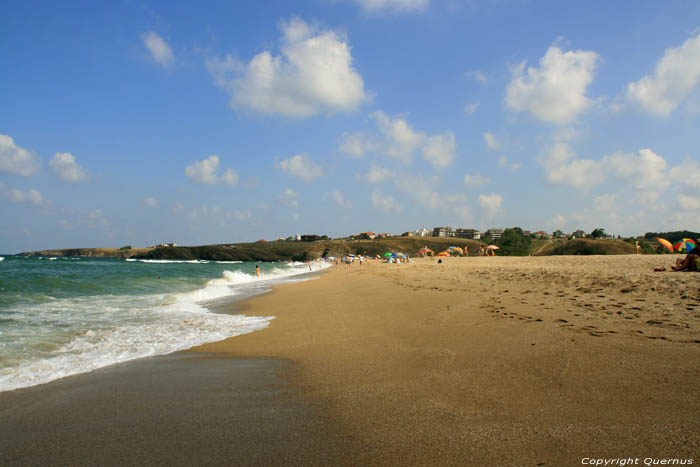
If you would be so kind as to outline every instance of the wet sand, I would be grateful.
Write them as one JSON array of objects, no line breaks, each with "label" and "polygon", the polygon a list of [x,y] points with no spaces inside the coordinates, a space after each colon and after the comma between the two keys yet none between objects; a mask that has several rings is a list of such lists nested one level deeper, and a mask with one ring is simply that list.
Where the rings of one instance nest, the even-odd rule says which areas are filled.
[{"label": "wet sand", "polygon": [[345,451],[352,454],[341,435],[323,419],[316,405],[286,383],[285,376],[289,363],[280,360],[218,358],[208,355],[195,356],[180,354],[133,361],[39,386],[7,392],[0,394],[0,466],[100,466],[155,465],[172,466],[217,465],[265,466],[278,465],[346,465]]},{"label": "wet sand", "polygon": [[670,264],[670,256],[620,256],[608,257],[498,258],[449,258],[442,264],[421,260],[409,265],[369,264],[336,267],[312,281],[277,286],[272,293],[245,302],[238,312],[276,317],[265,330],[198,347],[186,353],[117,366],[38,387],[0,394],[0,453],[18,465],[36,464],[103,465],[417,465],[554,466],[581,465],[582,458],[643,458],[698,459],[700,449],[700,273],[652,273],[653,267]]}]

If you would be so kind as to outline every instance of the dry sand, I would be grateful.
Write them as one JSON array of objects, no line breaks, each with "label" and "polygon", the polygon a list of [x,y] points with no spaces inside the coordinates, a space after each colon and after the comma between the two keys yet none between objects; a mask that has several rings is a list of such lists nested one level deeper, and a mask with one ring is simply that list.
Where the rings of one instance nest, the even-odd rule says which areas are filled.
[{"label": "dry sand", "polygon": [[355,448],[346,463],[357,465],[482,465],[553,466],[580,465],[583,458],[638,458],[641,466],[644,458],[700,459],[700,273],[651,272],[655,266],[669,266],[673,256],[631,256],[516,258],[449,258],[442,264],[429,260],[407,265],[369,264],[337,267],[313,281],[279,286],[269,295],[248,301],[242,309],[253,316],[276,315],[268,329],[191,350],[234,357],[283,359],[291,362],[289,378],[311,399],[318,402]]}]

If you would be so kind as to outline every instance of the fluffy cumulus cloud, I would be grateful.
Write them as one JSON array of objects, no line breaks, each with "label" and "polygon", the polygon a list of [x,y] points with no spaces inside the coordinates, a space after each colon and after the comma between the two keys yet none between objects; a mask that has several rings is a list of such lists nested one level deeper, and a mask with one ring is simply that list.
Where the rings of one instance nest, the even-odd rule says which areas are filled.
[{"label": "fluffy cumulus cloud", "polygon": [[443,134],[428,137],[425,144],[422,149],[423,158],[433,165],[436,168],[444,168],[450,166],[455,158],[456,149],[455,136],[451,131]]},{"label": "fluffy cumulus cloud", "polygon": [[3,172],[15,175],[28,176],[32,175],[38,170],[39,166],[37,156],[29,151],[16,145],[12,137],[0,133],[0,172]]},{"label": "fluffy cumulus cloud", "polygon": [[591,101],[586,95],[587,89],[592,81],[599,57],[595,52],[582,50],[563,52],[558,46],[551,46],[540,60],[539,67],[529,67],[525,73],[525,61],[513,70],[513,78],[507,88],[506,103],[509,108],[515,111],[528,111],[542,121],[558,124],[565,124],[574,120],[576,116],[590,106]]},{"label": "fluffy cumulus cloud", "polygon": [[638,155],[622,153],[617,153],[604,157],[601,164],[607,172],[638,189],[665,189],[670,183],[666,171],[667,165],[667,161],[650,149],[641,149]]},{"label": "fluffy cumulus cloud", "polygon": [[323,195],[324,199],[332,200],[336,206],[340,208],[347,209],[352,207],[352,203],[348,200],[346,198],[342,192],[336,190],[331,192],[326,193]]},{"label": "fluffy cumulus cloud", "polygon": [[666,160],[650,149],[642,149],[636,154],[619,152],[606,156],[599,160],[579,158],[567,143],[561,142],[551,146],[544,158],[540,161],[545,170],[548,181],[553,184],[562,184],[580,187],[588,187],[602,183],[608,179],[615,179],[637,190],[663,190],[670,185],[669,174]]},{"label": "fluffy cumulus cloud", "polygon": [[492,212],[495,212],[500,210],[502,206],[502,197],[497,194],[493,194],[483,195],[483,194],[479,196],[479,202],[482,209]]},{"label": "fluffy cumulus cloud", "polygon": [[31,188],[26,191],[23,191],[15,188],[5,189],[4,186],[0,185],[0,189],[4,197],[10,201],[16,203],[30,203],[42,207],[47,207],[51,205],[51,202],[43,198],[40,192],[35,189]]},{"label": "fluffy cumulus cloud", "polygon": [[321,167],[315,164],[311,158],[306,154],[299,154],[289,158],[276,162],[276,167],[291,175],[301,179],[306,182],[309,182],[324,175]]},{"label": "fluffy cumulus cloud", "polygon": [[393,11],[413,11],[424,10],[429,6],[430,0],[351,0],[360,5],[365,11],[374,12],[386,10]]},{"label": "fluffy cumulus cloud", "polygon": [[668,117],[700,83],[700,31],[696,36],[689,39],[681,46],[667,49],[661,59],[657,62],[653,75],[647,75],[638,81],[629,84],[627,90],[627,98],[638,105],[644,111],[660,117]]},{"label": "fluffy cumulus cloud", "polygon": [[550,147],[540,162],[544,167],[547,179],[551,184],[560,184],[569,185],[577,187],[585,187],[595,185],[603,182],[605,175],[603,168],[599,162],[589,159],[579,159],[567,142],[559,142]]},{"label": "fluffy cumulus cloud", "polygon": [[295,209],[299,207],[299,204],[297,198],[297,193],[290,188],[287,188],[282,194],[278,196],[278,200],[284,205],[290,208]]},{"label": "fluffy cumulus cloud", "polygon": [[383,195],[378,192],[373,192],[371,196],[371,203],[374,208],[383,212],[393,214],[397,214],[401,211],[400,207],[398,203],[392,196],[388,195]]},{"label": "fluffy cumulus cloud", "polygon": [[76,163],[75,157],[69,153],[56,153],[49,162],[49,165],[54,175],[61,180],[71,183],[83,182],[89,180],[89,177],[86,170]]},{"label": "fluffy cumulus cloud", "polygon": [[185,174],[195,182],[203,184],[224,184],[235,185],[238,181],[238,175],[234,170],[230,169],[225,170],[221,176],[218,175],[218,171],[220,160],[217,155],[211,155],[206,159],[196,162],[185,168]]},{"label": "fluffy cumulus cloud", "polygon": [[487,184],[491,182],[491,180],[489,177],[481,175],[479,172],[474,174],[466,174],[464,177],[464,184],[468,186],[478,186]]},{"label": "fluffy cumulus cloud", "polygon": [[350,47],[342,34],[331,30],[320,30],[294,16],[290,21],[281,23],[282,36],[280,54],[276,56],[267,51],[261,52],[246,64],[228,55],[225,60],[211,59],[207,61],[208,68],[215,78],[218,85],[228,90],[232,96],[230,103],[232,108],[250,110],[264,114],[278,114],[293,117],[307,117],[323,113],[354,110],[369,98],[364,91],[364,80],[354,68]]},{"label": "fluffy cumulus cloud", "polygon": [[366,153],[375,151],[379,149],[378,143],[372,141],[371,136],[364,133],[345,133],[340,139],[339,150],[344,153],[352,157],[359,158],[363,157]]},{"label": "fluffy cumulus cloud", "polygon": [[339,150],[352,157],[361,157],[368,153],[378,153],[406,164],[411,162],[415,153],[420,150],[423,158],[436,168],[443,168],[451,166],[456,156],[457,147],[454,133],[449,131],[434,135],[427,135],[421,131],[415,130],[403,116],[397,116],[391,117],[382,111],[376,111],[369,116],[375,122],[377,131],[373,133],[345,133],[340,141]]},{"label": "fluffy cumulus cloud", "polygon": [[413,154],[425,142],[425,135],[412,129],[406,120],[400,117],[391,118],[381,111],[377,111],[370,116],[375,120],[380,131],[385,136],[385,142],[382,149],[385,154],[389,156],[405,162],[409,162]]},{"label": "fluffy cumulus cloud", "polygon": [[162,66],[167,68],[174,62],[175,58],[171,48],[165,40],[160,35],[152,31],[141,34],[141,38],[146,48],[154,61]]},{"label": "fluffy cumulus cloud", "polygon": [[358,174],[355,176],[358,180],[373,184],[378,184],[390,179],[394,176],[393,172],[385,168],[372,164],[371,164],[366,174]]}]

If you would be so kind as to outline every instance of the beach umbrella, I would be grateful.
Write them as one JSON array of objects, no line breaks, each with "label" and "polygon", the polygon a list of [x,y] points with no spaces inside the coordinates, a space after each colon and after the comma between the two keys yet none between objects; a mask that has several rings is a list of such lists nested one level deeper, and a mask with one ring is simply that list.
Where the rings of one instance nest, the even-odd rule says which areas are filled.
[{"label": "beach umbrella", "polygon": [[485,248],[487,249],[491,249],[495,250],[499,249],[499,247],[495,245],[489,245]]},{"label": "beach umbrella", "polygon": [[680,241],[673,245],[675,249],[675,250],[688,252],[695,248],[695,243],[693,240],[689,239],[684,239]]},{"label": "beach umbrella", "polygon": [[461,255],[465,254],[461,247],[450,247],[449,250],[450,253],[458,253]]},{"label": "beach umbrella", "polygon": [[663,238],[656,238],[657,241],[662,245],[672,251],[674,251],[674,248],[672,244],[667,240]]},{"label": "beach umbrella", "polygon": [[439,257],[445,257],[449,256],[449,253],[445,251],[441,252],[436,255]]},{"label": "beach umbrella", "polygon": [[386,253],[382,256],[386,257],[389,257],[393,255],[393,253],[389,252]]}]

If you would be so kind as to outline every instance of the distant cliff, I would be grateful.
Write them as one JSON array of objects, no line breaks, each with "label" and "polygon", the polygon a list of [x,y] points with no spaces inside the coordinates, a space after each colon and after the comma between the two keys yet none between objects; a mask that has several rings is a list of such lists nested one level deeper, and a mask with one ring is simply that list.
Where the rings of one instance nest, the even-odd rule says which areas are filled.
[{"label": "distant cliff", "polygon": [[148,248],[131,248],[127,249],[111,248],[75,248],[71,249],[62,249],[46,250],[23,252],[18,255],[24,256],[35,256],[68,257],[97,257],[120,258],[130,258],[139,255],[143,255],[154,249]]}]

